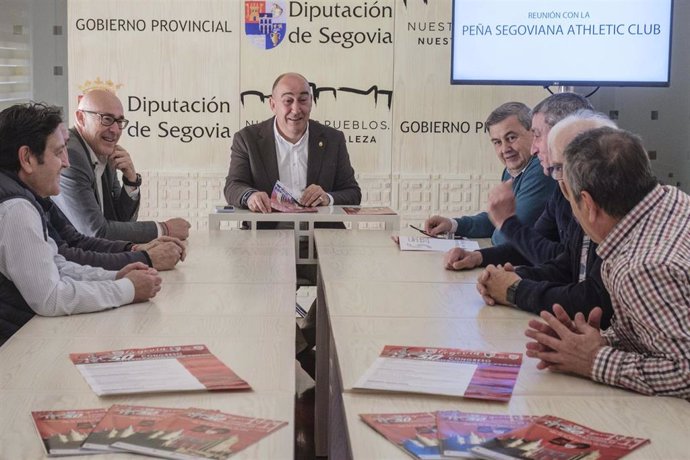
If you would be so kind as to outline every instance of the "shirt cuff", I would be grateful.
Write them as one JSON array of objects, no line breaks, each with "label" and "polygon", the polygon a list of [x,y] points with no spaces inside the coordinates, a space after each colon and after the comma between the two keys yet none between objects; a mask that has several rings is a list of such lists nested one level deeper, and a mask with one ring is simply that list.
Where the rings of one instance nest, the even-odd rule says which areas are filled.
[{"label": "shirt cuff", "polygon": [[120,288],[122,295],[122,302],[119,306],[129,304],[133,302],[135,297],[135,288],[133,282],[129,279],[124,277],[115,281],[116,285]]},{"label": "shirt cuff", "polygon": [[163,226],[159,222],[155,222],[157,230],[157,237],[159,237],[164,236],[165,232],[164,234]]},{"label": "shirt cuff", "polygon": [[334,202],[334,199],[332,195],[328,193],[326,193],[329,199],[328,206],[332,206]]},{"label": "shirt cuff", "polygon": [[591,378],[595,381],[612,385],[616,385],[618,379],[619,361],[619,356],[621,352],[610,346],[605,346],[600,349],[595,357],[591,373]]},{"label": "shirt cuff", "polygon": [[451,234],[455,234],[457,231],[459,225],[457,220],[452,218],[451,219],[451,227],[450,232]]},{"label": "shirt cuff", "polygon": [[247,203],[250,195],[258,191],[255,189],[250,189],[246,191],[245,191],[240,200],[240,205],[245,208],[249,207]]},{"label": "shirt cuff", "polygon": [[125,184],[123,187],[128,196],[133,199],[137,199],[138,198],[140,193],[139,188],[139,187],[134,186],[130,186]]}]

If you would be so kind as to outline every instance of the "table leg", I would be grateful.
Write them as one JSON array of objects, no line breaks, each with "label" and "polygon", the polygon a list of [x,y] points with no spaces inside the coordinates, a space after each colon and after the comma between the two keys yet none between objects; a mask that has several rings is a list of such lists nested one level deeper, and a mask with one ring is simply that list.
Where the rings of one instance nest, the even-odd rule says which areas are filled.
[{"label": "table leg", "polygon": [[315,399],[315,448],[317,456],[328,456],[329,413],[329,403],[330,399],[329,378],[330,340],[330,327],[328,319],[327,309],[322,278],[319,267],[317,274],[317,300],[316,359],[316,376]]}]

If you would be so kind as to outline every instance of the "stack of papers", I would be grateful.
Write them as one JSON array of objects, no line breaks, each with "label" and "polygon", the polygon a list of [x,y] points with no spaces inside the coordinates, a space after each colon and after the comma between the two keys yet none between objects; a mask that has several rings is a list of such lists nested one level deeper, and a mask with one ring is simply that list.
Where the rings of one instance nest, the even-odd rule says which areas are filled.
[{"label": "stack of papers", "polygon": [[604,460],[615,460],[648,443],[648,439],[605,433],[553,416],[523,416],[464,412],[452,410],[445,411],[413,413],[360,414],[361,419],[385,438],[415,458],[422,459],[474,458],[508,460],[512,459],[575,460],[593,459]]},{"label": "stack of papers", "polygon": [[356,383],[353,388],[358,389],[420,393],[509,402],[519,372],[522,360],[522,353],[501,353],[444,348],[389,346],[384,347],[379,357]]},{"label": "stack of papers", "polygon": [[186,345],[182,346],[166,346],[146,348],[70,354],[70,358],[95,393],[100,396],[106,395],[157,392],[221,390],[242,390],[251,388],[247,382],[242,379],[210,352],[205,345]]},{"label": "stack of papers", "polygon": [[469,251],[473,251],[481,249],[477,241],[462,239],[444,239],[421,236],[405,236],[401,235],[399,238],[399,246],[402,251],[431,251],[446,252],[454,248],[460,248]]},{"label": "stack of papers", "polygon": [[173,459],[224,459],[244,449],[283,427],[288,422],[228,414],[219,411],[196,408],[177,409],[143,406],[115,405],[108,409],[67,410],[32,412],[32,416],[47,455],[79,455],[126,451]]}]

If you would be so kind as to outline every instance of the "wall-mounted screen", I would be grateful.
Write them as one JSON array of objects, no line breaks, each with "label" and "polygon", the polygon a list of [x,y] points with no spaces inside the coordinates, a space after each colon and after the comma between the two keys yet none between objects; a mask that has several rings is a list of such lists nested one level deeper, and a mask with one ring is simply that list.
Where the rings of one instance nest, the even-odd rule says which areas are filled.
[{"label": "wall-mounted screen", "polygon": [[668,86],[670,82],[670,68],[673,0],[453,0],[452,37],[451,84],[485,84],[597,86]]}]

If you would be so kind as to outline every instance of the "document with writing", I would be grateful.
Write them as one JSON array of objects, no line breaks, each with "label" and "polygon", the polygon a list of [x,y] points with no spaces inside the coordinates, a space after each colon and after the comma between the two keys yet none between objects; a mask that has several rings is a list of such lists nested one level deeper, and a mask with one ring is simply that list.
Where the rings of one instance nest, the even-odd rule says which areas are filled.
[{"label": "document with writing", "polygon": [[499,353],[446,348],[391,346],[387,345],[371,366],[354,385],[355,389],[375,390],[435,394],[487,400],[508,401],[511,397],[521,364],[522,353]]},{"label": "document with writing", "polygon": [[180,391],[231,390],[250,389],[251,387],[209,351],[205,345],[185,345],[183,346],[166,346],[138,349],[130,349],[88,353],[78,353],[70,354],[70,358],[95,393],[100,396],[115,394]]},{"label": "document with writing", "polygon": [[480,250],[478,242],[472,240],[458,239],[446,239],[434,238],[423,236],[409,236],[399,235],[399,246],[402,251],[429,251],[446,252],[456,247],[464,249],[468,251]]}]

